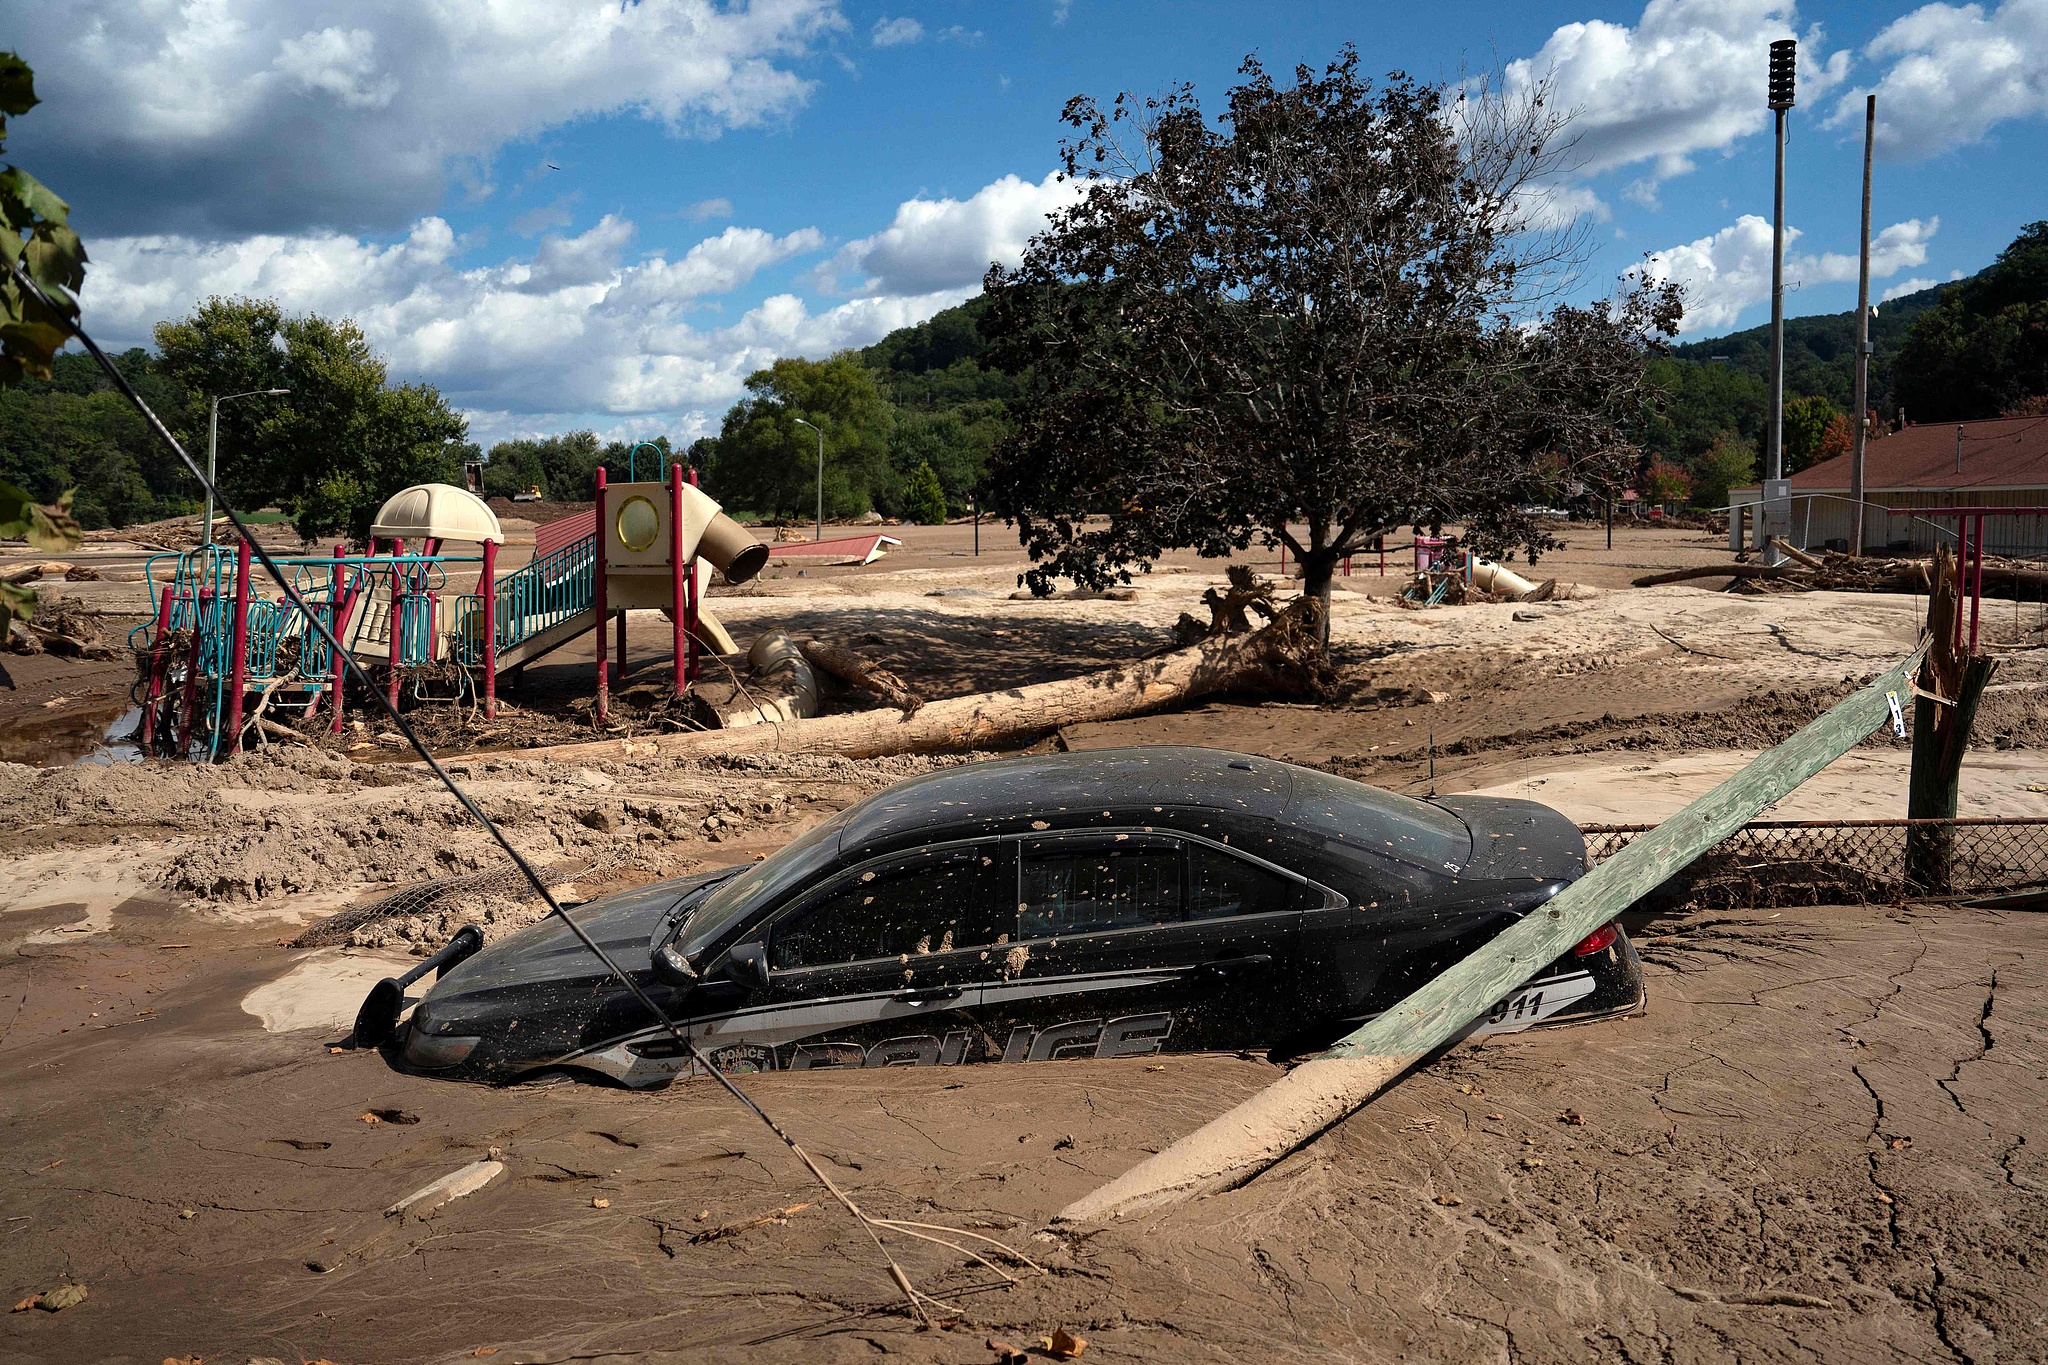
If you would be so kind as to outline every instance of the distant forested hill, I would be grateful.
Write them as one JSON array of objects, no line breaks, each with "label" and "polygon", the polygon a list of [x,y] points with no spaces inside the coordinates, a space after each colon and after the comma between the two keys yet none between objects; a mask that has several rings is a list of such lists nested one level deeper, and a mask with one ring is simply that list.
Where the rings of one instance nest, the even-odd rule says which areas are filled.
[{"label": "distant forested hill", "polygon": [[[1851,311],[1786,319],[1786,393],[1821,396],[1846,412],[1853,405],[1855,317]],[[1889,412],[1891,368],[1915,320],[1937,304],[1944,292],[1955,285],[1939,285],[1880,304],[1870,332],[1874,346],[1870,391],[1871,404]],[[1767,324],[1717,338],[1674,347],[1672,354],[1675,360],[1706,364],[1720,364],[1768,383],[1770,330]]]},{"label": "distant forested hill", "polygon": [[[198,504],[197,484],[158,443],[134,409],[108,384],[89,355],[73,351],[55,356],[50,381],[28,380],[0,392],[0,475],[47,503],[74,489],[74,511],[83,526],[92,529],[142,522],[191,510]],[[116,366],[158,412],[172,419],[186,405],[186,393],[175,381],[160,373],[147,352],[134,348],[114,358]]]},{"label": "distant forested hill", "polygon": [[969,491],[983,478],[993,444],[1010,429],[1003,405],[1018,390],[1015,377],[980,366],[979,358],[987,347],[977,327],[988,303],[978,296],[914,326],[900,329],[854,355],[874,374],[881,393],[895,407],[895,424],[890,439],[890,461],[900,479],[908,479],[921,464],[931,464],[953,512],[969,506]]},{"label": "distant forested hill", "polygon": [[[1986,418],[2048,406],[2048,222],[2026,227],[1992,264],[1975,275],[1882,303],[1873,322],[1869,404],[1882,420],[1947,421]],[[1695,500],[1713,506],[1730,483],[1753,480],[1768,418],[1769,329],[1767,325],[1677,347],[1651,364],[1652,376],[1665,397],[1642,437],[1647,454],[1690,478]],[[1847,449],[1853,434],[1855,317],[1852,311],[1786,319],[1786,463],[1788,473]]]}]

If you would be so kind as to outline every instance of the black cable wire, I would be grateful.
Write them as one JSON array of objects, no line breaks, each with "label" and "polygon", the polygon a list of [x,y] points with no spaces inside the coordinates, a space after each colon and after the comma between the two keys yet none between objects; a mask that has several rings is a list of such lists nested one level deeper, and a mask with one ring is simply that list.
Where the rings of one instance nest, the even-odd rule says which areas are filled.
[{"label": "black cable wire", "polygon": [[708,1073],[793,1149],[801,1151],[790,1136],[734,1083],[712,1065],[675,1020],[567,913],[529,862],[434,757],[415,732],[318,613],[304,601],[231,504],[88,334],[27,273],[17,260],[8,264],[18,284],[47,308],[80,341],[112,383],[208,492],[255,557],[290,602],[329,645],[330,657],[339,660],[451,794],[506,853],[545,904],[671,1036],[698,1067]]}]

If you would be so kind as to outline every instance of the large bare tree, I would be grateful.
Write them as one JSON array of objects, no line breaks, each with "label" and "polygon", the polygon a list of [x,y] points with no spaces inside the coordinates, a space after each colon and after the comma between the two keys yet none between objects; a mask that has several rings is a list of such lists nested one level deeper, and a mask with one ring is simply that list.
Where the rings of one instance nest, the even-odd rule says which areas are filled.
[{"label": "large bare tree", "polygon": [[1490,82],[1433,87],[1397,73],[1375,87],[1348,48],[1321,74],[1303,66],[1283,88],[1252,58],[1214,125],[1188,87],[1145,101],[1122,95],[1106,110],[1083,96],[1065,108],[1064,174],[1082,183],[1077,202],[1054,216],[1015,268],[987,272],[993,362],[1029,376],[989,475],[989,503],[1019,523],[1038,592],[1063,576],[1101,587],[1175,547],[1216,554],[1284,541],[1301,562],[1306,591],[1326,601],[1337,562],[1394,527],[1458,521],[1484,551],[1534,555],[1557,544],[1546,524],[1519,511],[1577,484],[1611,487],[1631,474],[1637,454],[1627,435],[1645,400],[1644,360],[1679,318],[1678,292],[1637,282],[1614,300],[1566,305],[1585,238],[1550,202],[1570,156],[1567,118],[1540,89],[1512,97]]}]

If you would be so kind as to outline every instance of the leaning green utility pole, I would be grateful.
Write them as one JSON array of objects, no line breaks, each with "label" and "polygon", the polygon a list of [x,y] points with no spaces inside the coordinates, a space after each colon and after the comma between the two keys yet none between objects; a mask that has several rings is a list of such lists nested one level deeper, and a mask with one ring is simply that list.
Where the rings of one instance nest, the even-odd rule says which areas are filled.
[{"label": "leaning green utility pole", "polygon": [[1541,909],[1518,921],[1388,1010],[1253,1097],[1058,1213],[1062,1221],[1093,1221],[1240,1185],[1363,1105],[1420,1059],[1459,1039],[1486,1011],[1584,939],[1886,723],[1894,700],[1907,694],[1925,644],[1910,656],[1573,883]]}]

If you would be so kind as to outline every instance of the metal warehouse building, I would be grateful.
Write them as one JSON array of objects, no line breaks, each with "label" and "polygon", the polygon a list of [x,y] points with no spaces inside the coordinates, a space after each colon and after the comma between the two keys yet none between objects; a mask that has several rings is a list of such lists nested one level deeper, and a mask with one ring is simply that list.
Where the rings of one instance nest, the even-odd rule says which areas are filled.
[{"label": "metal warehouse building", "polygon": [[[1912,426],[1867,441],[1865,548],[1876,552],[1891,549],[1926,553],[1939,537],[1953,545],[1953,518],[1939,523],[1883,510],[1961,506],[2048,506],[2048,417],[2032,417]],[[1789,539],[1802,548],[1846,548],[1853,531],[1849,494],[1851,458],[1845,454],[1792,475]],[[2048,556],[2048,516],[1989,516],[1985,522],[1985,552],[2011,556]],[[1732,545],[1746,532],[1751,544],[1762,544],[1760,485],[1730,489]]]}]

